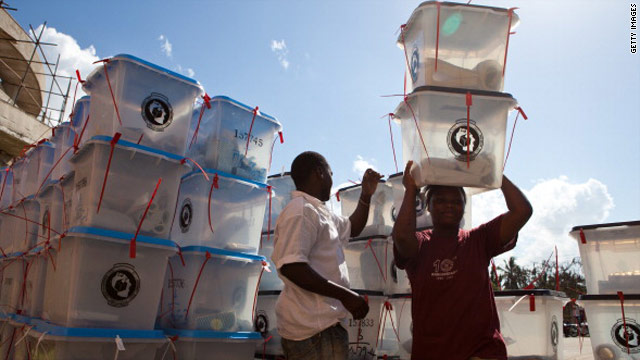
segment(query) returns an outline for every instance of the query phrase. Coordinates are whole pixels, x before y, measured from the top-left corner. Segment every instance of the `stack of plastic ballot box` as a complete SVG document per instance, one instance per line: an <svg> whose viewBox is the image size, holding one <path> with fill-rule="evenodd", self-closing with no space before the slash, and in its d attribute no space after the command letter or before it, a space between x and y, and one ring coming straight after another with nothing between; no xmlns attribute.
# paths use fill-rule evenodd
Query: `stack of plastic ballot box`
<svg viewBox="0 0 640 360"><path fill-rule="evenodd" d="M273 118L224 97L209 99L198 82L130 55L117 55L101 63L82 84L89 96L77 100L70 121L53 128L51 138L25 148L24 154L0 173L0 214L1 282L0 293L0 356L6 359L48 358L53 359L150 359L171 357L196 358L204 353L225 353L229 359L251 359L260 334L251 331L253 301L264 258L256 255L258 245L247 239L259 239L260 230L264 207L268 192L264 181L280 124Z"/></svg>
<svg viewBox="0 0 640 360"><path fill-rule="evenodd" d="M604 359L635 360L640 359L640 220L627 222L583 225L574 227L570 234L578 243L588 293L580 296L578 301L585 309L594 359Z"/></svg>

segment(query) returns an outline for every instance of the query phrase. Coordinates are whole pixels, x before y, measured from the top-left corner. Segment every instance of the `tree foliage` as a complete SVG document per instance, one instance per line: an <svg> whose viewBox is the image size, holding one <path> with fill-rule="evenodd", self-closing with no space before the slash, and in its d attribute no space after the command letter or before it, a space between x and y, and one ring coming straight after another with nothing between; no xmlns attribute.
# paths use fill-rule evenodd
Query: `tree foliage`
<svg viewBox="0 0 640 360"><path fill-rule="evenodd" d="M497 266L497 282L495 271L491 273L492 284L495 290L502 289L502 290L523 289L532 284L533 288L556 290L556 266L555 259L550 259L541 263L534 263L529 266L522 266L517 263L515 257L511 257L507 260L503 261L502 265ZM585 278L582 273L582 268L580 258L576 257L571 260L558 264L558 290L566 293L568 297L576 299L580 294L586 294Z"/></svg>

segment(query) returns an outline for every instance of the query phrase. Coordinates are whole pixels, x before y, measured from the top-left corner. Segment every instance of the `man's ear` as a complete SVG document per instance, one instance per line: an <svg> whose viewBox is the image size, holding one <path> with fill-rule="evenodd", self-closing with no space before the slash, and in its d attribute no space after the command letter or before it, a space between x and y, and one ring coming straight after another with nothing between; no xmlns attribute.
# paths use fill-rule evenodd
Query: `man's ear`
<svg viewBox="0 0 640 360"><path fill-rule="evenodd" d="M315 172L318 177L318 178L323 179L324 177L324 170L321 166L317 166L315 169Z"/></svg>

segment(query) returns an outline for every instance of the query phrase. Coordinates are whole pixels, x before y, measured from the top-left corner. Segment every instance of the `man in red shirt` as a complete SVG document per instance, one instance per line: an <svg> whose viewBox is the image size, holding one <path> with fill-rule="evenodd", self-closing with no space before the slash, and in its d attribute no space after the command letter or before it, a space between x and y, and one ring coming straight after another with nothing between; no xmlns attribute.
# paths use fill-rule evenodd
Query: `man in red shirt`
<svg viewBox="0 0 640 360"><path fill-rule="evenodd" d="M415 199L418 189L410 171L412 164L411 160L405 168L403 182L405 189L404 198L393 230L394 256L399 268L406 269L412 288L412 308L413 330L412 360L474 360L478 359L507 360L506 347L500 332L500 326L488 272L490 258L512 249L515 245L518 232L532 215L532 207L522 192L503 175L501 190L508 208L507 212L476 228L467 231L459 228L463 216L466 197L462 187L431 185L427 187L426 201L433 223L434 228L416 233Z"/></svg>

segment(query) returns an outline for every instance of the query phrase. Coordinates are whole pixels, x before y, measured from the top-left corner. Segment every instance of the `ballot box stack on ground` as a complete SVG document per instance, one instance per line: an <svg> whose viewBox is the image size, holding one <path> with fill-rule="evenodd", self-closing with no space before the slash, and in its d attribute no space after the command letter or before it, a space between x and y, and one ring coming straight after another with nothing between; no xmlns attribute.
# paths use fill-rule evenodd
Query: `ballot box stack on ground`
<svg viewBox="0 0 640 360"><path fill-rule="evenodd" d="M578 303L585 308L594 359L607 359L636 360L640 359L640 221L574 226L570 234L578 243L588 293L579 297Z"/></svg>
<svg viewBox="0 0 640 360"><path fill-rule="evenodd" d="M347 319L346 328L349 335L349 359L373 359L377 358L379 338L385 307L388 303L386 294L390 285L389 280L389 264L393 258L392 249L393 245L390 238L394 220L392 215L393 201L393 190L388 182L381 180L369 202L369 211L367 221L361 233L344 244L344 257L348 270L351 289L364 296L369 305L369 311L365 318L357 320L352 318ZM355 184L339 190L336 195L343 216L350 216L356 209L361 201L362 184Z"/></svg>
<svg viewBox="0 0 640 360"><path fill-rule="evenodd" d="M277 270L271 259L274 245L274 233L276 222L280 214L289 202L296 187L289 172L270 175L267 180L270 196L265 205L264 218L259 246L259 254L266 258L270 272L264 272L260 282L255 311L254 324L254 330L262 334L262 339L255 348L255 358L265 358L276 359L284 358L284 353L281 346L281 337L277 330L277 320L275 314L275 305L284 284L277 274Z"/></svg>
<svg viewBox="0 0 640 360"><path fill-rule="evenodd" d="M6 359L50 358L79 359L117 358L122 359L196 358L202 354L223 351L228 359L251 359L261 335L253 331L253 306L266 258L257 255L268 192L264 177L270 165L271 152L281 129L278 121L255 110L214 111L215 105L196 81L130 55L118 55L102 62L82 83L89 96L78 99L69 120L52 129L50 138L24 148L23 154L0 172L0 315L1 356ZM203 168L195 158L209 165L218 164L225 169ZM215 156L217 163L205 162ZM201 146L189 148L190 142ZM225 97L226 103L237 103Z"/></svg>
<svg viewBox="0 0 640 360"><path fill-rule="evenodd" d="M564 359L563 310L564 306L569 300L564 292L541 289L527 289L525 290L513 290L495 291L494 295L500 323L500 329L506 345L509 359Z"/></svg>

